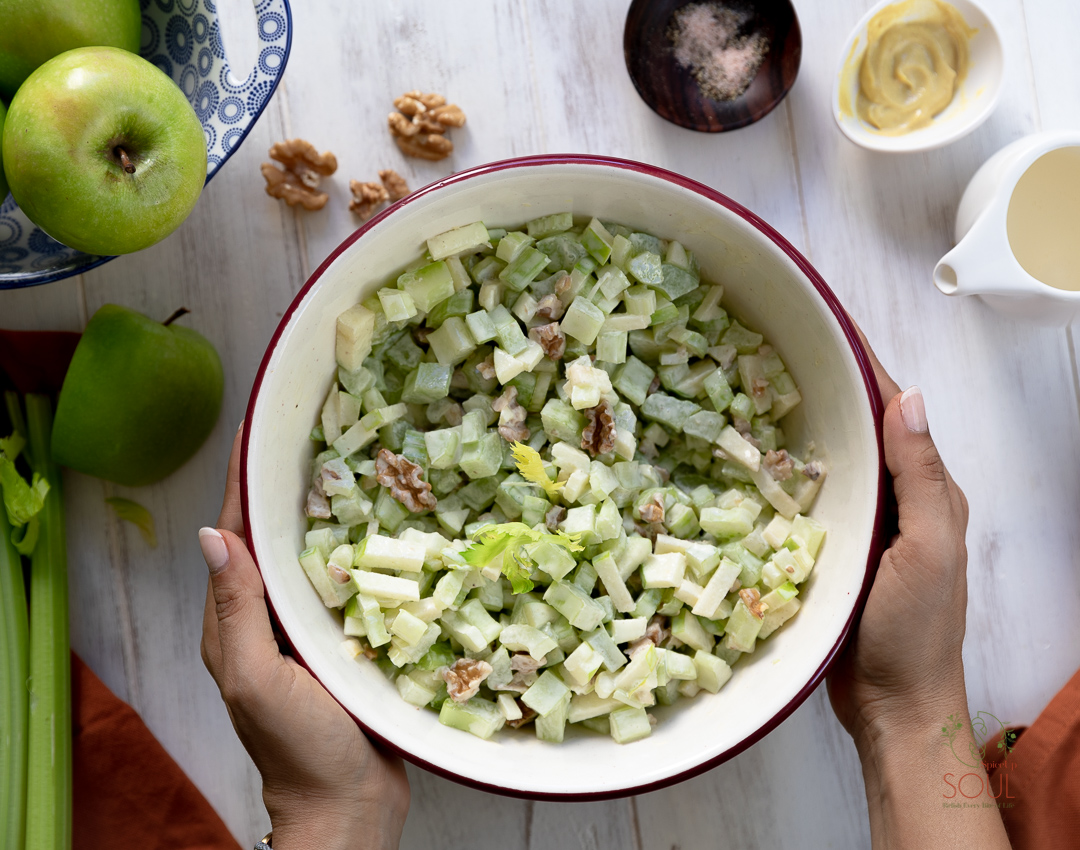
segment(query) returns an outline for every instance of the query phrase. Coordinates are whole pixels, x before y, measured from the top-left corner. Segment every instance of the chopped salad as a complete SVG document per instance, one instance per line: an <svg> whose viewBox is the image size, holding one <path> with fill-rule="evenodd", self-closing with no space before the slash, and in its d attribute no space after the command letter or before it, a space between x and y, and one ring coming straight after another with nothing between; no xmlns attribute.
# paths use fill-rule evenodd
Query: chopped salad
<svg viewBox="0 0 1080 850"><path fill-rule="evenodd" d="M814 567L826 530L807 514L827 474L822 460L787 450L782 420L802 399L778 351L724 309L722 285L704 280L693 253L679 243L594 218L586 223L560 212L509 230L475 222L428 239L426 252L395 279L337 317L337 374L311 438L317 447L305 508L310 525L299 560L325 605L342 611L346 655L376 662L409 704L437 711L441 723L487 739L505 726L530 729L544 741L560 742L570 724L628 743L650 735L653 708L721 689L733 673L731 667L798 612L800 588Z"/></svg>

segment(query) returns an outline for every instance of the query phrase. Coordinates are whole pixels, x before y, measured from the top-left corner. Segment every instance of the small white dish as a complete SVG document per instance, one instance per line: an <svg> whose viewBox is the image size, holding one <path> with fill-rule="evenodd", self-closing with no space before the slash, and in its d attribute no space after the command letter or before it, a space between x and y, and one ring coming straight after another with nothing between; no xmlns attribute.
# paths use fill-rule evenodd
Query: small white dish
<svg viewBox="0 0 1080 850"><path fill-rule="evenodd" d="M901 135L885 135L840 106L842 91L847 97L847 102L853 105L857 102L859 79L857 69L867 45L868 24L879 12L902 0L883 0L867 11L847 39L841 52L832 94L832 111L840 130L854 143L871 150L896 153L905 153L929 150L949 144L970 133L985 121L995 108L1000 98L1007 63L1003 43L993 19L981 5L971 0L947 0L963 17L968 26L976 30L970 41L970 63L968 71L951 103L926 127ZM855 64L856 73L844 73L850 62Z"/></svg>

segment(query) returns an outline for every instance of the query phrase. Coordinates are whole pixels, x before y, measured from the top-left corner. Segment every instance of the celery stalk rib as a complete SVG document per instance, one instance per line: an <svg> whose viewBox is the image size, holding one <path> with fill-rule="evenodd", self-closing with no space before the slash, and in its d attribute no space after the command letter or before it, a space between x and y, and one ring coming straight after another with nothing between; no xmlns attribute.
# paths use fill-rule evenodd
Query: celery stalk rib
<svg viewBox="0 0 1080 850"><path fill-rule="evenodd" d="M50 454L52 415L49 399L39 395L27 395L29 457L33 468L49 481L50 487L41 516L41 536L31 558L30 589L30 642L29 661L30 683L26 850L70 850L72 839L72 728L66 543L60 473Z"/></svg>
<svg viewBox="0 0 1080 850"><path fill-rule="evenodd" d="M29 634L27 606L21 559L10 541L11 529L4 511L0 508L0 666L0 797L0 847L22 848L24 838L26 807L28 696L27 691Z"/></svg>

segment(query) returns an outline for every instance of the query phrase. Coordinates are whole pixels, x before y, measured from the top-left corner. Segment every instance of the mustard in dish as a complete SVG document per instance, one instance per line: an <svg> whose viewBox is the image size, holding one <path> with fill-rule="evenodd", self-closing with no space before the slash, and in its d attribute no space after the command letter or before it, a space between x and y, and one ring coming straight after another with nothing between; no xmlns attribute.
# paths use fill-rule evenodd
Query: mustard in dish
<svg viewBox="0 0 1080 850"><path fill-rule="evenodd" d="M848 79L857 67L859 84L855 112L868 125L885 135L900 135L925 127L951 103L969 68L969 40L976 31L967 25L959 11L941 0L907 0L884 8L870 20L867 30L867 47L860 57L850 56L843 75ZM841 112L852 113L849 94L853 86L842 86Z"/></svg>

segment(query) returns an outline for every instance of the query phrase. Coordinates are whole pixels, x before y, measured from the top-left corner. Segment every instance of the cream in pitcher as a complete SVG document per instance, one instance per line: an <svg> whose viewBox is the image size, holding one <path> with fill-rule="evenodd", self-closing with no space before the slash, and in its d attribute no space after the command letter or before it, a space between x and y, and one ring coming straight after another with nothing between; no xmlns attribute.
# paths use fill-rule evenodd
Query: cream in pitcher
<svg viewBox="0 0 1080 850"><path fill-rule="evenodd" d="M1040 133L1020 139L998 152L980 168L967 187L957 212L956 235L958 244L936 265L933 282L948 295L977 294L997 310L1050 324L1065 325L1080 313L1080 131Z"/></svg>

